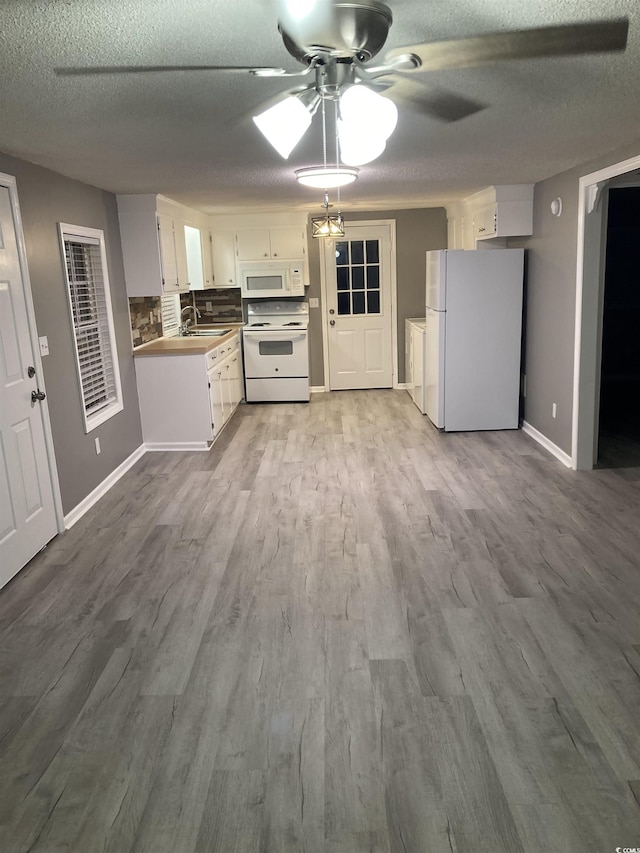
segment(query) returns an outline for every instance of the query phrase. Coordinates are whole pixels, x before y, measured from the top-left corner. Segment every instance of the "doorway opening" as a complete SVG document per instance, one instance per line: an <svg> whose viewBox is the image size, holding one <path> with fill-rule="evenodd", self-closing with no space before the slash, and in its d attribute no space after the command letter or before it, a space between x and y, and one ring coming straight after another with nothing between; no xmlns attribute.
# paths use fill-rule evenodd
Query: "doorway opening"
<svg viewBox="0 0 640 853"><path fill-rule="evenodd" d="M638 271L640 267L640 187L611 187L608 196L600 385L597 467L640 467L640 334L640 288L638 284Z"/></svg>
<svg viewBox="0 0 640 853"><path fill-rule="evenodd" d="M597 462L598 457L604 316L608 200L611 189L626 185L632 187L640 184L640 155L579 178L576 298L572 442L572 467L579 470L591 470Z"/></svg>

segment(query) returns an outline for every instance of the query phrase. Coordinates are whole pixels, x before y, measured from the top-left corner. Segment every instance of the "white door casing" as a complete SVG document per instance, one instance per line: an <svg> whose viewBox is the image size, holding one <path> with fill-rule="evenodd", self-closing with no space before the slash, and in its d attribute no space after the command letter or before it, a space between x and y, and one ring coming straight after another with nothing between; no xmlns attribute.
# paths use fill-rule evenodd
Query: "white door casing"
<svg viewBox="0 0 640 853"><path fill-rule="evenodd" d="M640 155L579 178L576 282L576 295L571 464L574 469L591 470L596 460L598 432L600 366L602 327L602 312L604 281L604 254L606 247L602 204L597 203L603 188L611 179L634 171L640 167Z"/></svg>
<svg viewBox="0 0 640 853"><path fill-rule="evenodd" d="M350 223L346 226L344 239L324 240L321 249L321 268L324 312L323 339L325 354L325 387L329 390L380 388L393 387L397 372L397 337L395 324L395 220Z"/></svg>
<svg viewBox="0 0 640 853"><path fill-rule="evenodd" d="M36 344L37 339L14 178L0 174L0 391L2 398L0 421L0 587L7 583L62 527L62 516L46 400L32 402L32 392L44 391L43 371Z"/></svg>

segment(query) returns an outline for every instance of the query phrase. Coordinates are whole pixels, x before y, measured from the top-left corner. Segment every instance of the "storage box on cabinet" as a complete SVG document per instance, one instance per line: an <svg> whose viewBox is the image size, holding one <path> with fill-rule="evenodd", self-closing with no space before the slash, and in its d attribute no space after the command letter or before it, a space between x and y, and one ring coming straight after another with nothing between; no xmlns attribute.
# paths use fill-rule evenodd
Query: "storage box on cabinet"
<svg viewBox="0 0 640 853"><path fill-rule="evenodd" d="M236 244L236 256L238 260L291 259L298 260L306 257L306 234L303 227L282 227L267 229L250 229L237 231L235 236Z"/></svg>

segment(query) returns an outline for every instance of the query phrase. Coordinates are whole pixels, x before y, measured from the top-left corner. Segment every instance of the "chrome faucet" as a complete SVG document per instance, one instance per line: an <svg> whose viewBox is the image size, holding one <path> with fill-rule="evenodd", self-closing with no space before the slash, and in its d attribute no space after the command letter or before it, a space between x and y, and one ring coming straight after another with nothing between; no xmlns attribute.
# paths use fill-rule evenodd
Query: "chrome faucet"
<svg viewBox="0 0 640 853"><path fill-rule="evenodd" d="M195 305L188 305L182 309L181 313L182 323L180 327L180 334L184 336L189 335L189 326L192 322L191 318L187 317L185 321L184 316L184 312L193 310L194 314L194 319L202 317L201 313Z"/></svg>

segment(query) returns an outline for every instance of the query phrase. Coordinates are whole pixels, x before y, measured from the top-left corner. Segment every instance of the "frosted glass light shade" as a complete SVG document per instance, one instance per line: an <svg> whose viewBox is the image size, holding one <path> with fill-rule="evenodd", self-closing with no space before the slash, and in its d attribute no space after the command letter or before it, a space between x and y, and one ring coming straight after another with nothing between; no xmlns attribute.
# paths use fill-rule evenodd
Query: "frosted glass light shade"
<svg viewBox="0 0 640 853"><path fill-rule="evenodd" d="M340 154L342 162L350 166L357 166L366 164L374 160L382 154L386 146L386 139L374 133L370 133L355 125L338 120L338 131L340 147Z"/></svg>
<svg viewBox="0 0 640 853"><path fill-rule="evenodd" d="M357 84L347 88L340 98L340 113L343 122L356 126L367 132L372 132L386 140L393 132L397 124L398 112L396 105L389 99L375 92L363 85Z"/></svg>
<svg viewBox="0 0 640 853"><path fill-rule="evenodd" d="M311 124L312 114L306 106L296 96L291 96L253 118L254 123L269 142L284 159L288 159L291 152L300 140Z"/></svg>

